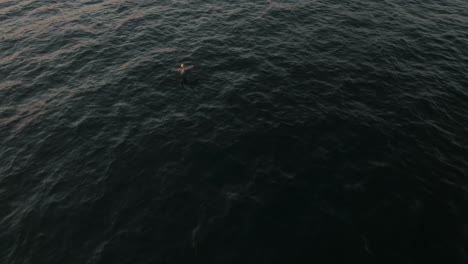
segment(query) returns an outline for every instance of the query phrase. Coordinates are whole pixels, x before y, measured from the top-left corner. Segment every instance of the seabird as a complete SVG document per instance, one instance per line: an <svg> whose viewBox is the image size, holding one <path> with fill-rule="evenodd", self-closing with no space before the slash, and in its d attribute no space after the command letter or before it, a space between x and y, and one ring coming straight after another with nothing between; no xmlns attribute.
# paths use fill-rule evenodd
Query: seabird
<svg viewBox="0 0 468 264"><path fill-rule="evenodd" d="M192 65L184 66L184 64L182 64L181 63L180 68L176 69L176 71L180 72L180 73L182 76L185 72L186 71L191 69L195 66Z"/></svg>

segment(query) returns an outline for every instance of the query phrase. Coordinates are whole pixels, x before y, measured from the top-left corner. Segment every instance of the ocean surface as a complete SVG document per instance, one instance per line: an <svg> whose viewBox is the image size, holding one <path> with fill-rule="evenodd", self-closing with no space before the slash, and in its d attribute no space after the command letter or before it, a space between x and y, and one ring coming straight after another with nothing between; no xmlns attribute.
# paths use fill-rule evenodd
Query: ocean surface
<svg viewBox="0 0 468 264"><path fill-rule="evenodd" d="M468 263L468 2L464 0L413 1L403 0L308 0L231 1L169 0L96 0L92 1L0 0L0 264L94 264L211 263ZM175 71L181 63L194 64L194 69L183 78Z"/></svg>

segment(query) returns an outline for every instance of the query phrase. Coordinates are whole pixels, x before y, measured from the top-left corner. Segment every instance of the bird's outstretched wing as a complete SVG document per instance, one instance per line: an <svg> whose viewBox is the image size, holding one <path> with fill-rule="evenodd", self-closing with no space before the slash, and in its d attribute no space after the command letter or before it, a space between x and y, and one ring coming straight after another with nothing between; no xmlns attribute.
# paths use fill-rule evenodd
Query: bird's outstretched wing
<svg viewBox="0 0 468 264"><path fill-rule="evenodd" d="M185 70L188 70L194 68L194 65L187 65L189 66L185 66Z"/></svg>

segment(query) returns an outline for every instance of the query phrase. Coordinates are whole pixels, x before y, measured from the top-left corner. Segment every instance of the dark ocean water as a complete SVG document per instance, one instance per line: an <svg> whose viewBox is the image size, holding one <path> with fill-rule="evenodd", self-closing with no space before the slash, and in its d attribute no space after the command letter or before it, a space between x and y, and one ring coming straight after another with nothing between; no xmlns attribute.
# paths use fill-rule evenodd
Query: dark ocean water
<svg viewBox="0 0 468 264"><path fill-rule="evenodd" d="M228 263L468 263L468 2L464 0L414 1L399 0L327 1L187 1L131 1L127 0L79 1L0 0L0 264L59 264ZM175 70L181 62L197 65L184 83Z"/></svg>

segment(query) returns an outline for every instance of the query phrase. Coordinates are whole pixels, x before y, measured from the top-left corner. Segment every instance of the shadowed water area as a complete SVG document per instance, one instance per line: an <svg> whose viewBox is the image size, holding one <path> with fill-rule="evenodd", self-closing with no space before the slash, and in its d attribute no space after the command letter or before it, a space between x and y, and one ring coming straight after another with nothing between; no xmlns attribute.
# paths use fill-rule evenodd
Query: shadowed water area
<svg viewBox="0 0 468 264"><path fill-rule="evenodd" d="M0 264L46 264L247 263L468 263L468 2L463 0L417 1L390 0L338 1L275 0L263 1L132 1L128 0L76 1L0 0ZM183 62L196 65L185 80L174 70Z"/></svg>

